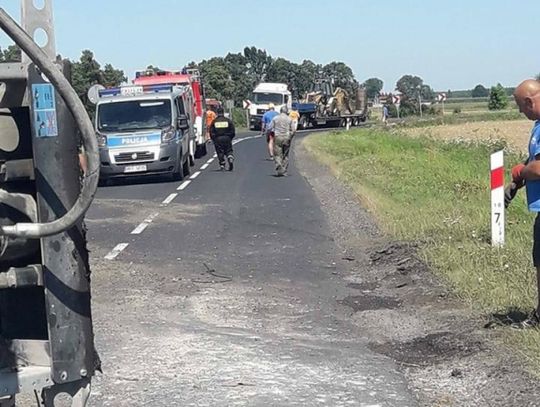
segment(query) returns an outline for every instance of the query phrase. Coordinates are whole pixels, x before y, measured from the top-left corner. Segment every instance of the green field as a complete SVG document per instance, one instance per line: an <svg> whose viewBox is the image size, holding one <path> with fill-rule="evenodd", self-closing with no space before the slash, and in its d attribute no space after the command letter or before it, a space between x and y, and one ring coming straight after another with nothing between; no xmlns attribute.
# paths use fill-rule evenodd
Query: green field
<svg viewBox="0 0 540 407"><path fill-rule="evenodd" d="M473 313L489 316L494 313L505 313L513 310L530 311L536 303L535 278L530 254L533 217L528 213L522 196L517 197L507 212L507 243L504 249L494 249L490 247L489 154L505 145L501 142L480 143L450 142L445 143L425 137L410 138L400 132L377 129L364 129L341 133L319 134L306 139L306 146L316 157L329 166L338 178L351 186L363 202L375 215L381 228L390 236L396 239L420 242L422 255L425 260L471 308ZM523 332L505 328L502 335L505 342L524 355L535 368L540 366L540 330ZM505 158L507 163L517 162L523 158L509 152Z"/></svg>

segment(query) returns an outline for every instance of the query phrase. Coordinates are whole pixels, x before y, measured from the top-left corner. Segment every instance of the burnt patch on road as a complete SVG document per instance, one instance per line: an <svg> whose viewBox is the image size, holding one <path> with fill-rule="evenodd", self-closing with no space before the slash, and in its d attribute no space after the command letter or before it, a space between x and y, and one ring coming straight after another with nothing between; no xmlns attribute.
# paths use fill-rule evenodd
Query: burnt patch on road
<svg viewBox="0 0 540 407"><path fill-rule="evenodd" d="M366 291L372 291L378 288L379 284L375 282L364 282L360 283L351 283L347 284L347 287L357 290Z"/></svg>
<svg viewBox="0 0 540 407"><path fill-rule="evenodd" d="M409 365L428 366L457 358L461 358L473 355L486 349L481 341L473 340L468 337L462 337L449 332L438 332L415 338L406 342L390 342L379 344L373 343L369 345L372 350L390 357L399 363Z"/></svg>
<svg viewBox="0 0 540 407"><path fill-rule="evenodd" d="M407 274L412 271L417 272L425 272L429 270L426 265L417 255L418 247L415 243L393 242L382 247L372 250L369 256L372 265L388 266L395 267L396 271L402 274Z"/></svg>
<svg viewBox="0 0 540 407"><path fill-rule="evenodd" d="M355 296L348 296L337 302L343 305L352 308L354 312L383 309L394 309L400 307L400 302L394 298L390 297L386 297L370 295L359 295Z"/></svg>

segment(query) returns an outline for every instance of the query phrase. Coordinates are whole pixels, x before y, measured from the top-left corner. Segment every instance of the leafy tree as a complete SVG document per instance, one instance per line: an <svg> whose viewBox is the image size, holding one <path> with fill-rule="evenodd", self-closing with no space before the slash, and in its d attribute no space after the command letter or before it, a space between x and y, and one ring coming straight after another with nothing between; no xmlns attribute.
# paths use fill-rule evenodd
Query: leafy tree
<svg viewBox="0 0 540 407"><path fill-rule="evenodd" d="M232 99L235 90L234 83L225 63L224 58L220 57L214 57L203 61L199 64L199 68L204 78L205 82L206 97L222 100Z"/></svg>
<svg viewBox="0 0 540 407"><path fill-rule="evenodd" d="M151 65L148 65L146 68L147 71L153 71L154 73L159 72L162 70L159 67Z"/></svg>
<svg viewBox="0 0 540 407"><path fill-rule="evenodd" d="M92 86L100 83L101 75L101 66L94 58L94 54L89 50L84 50L78 62L74 62L72 65L72 85L75 90L89 112L94 112L94 105L88 100L87 95L88 89Z"/></svg>
<svg viewBox="0 0 540 407"><path fill-rule="evenodd" d="M5 49L0 52L0 62L20 62L22 57L21 54L21 49L16 45L11 45Z"/></svg>
<svg viewBox="0 0 540 407"><path fill-rule="evenodd" d="M482 85L480 84L478 84L472 91L472 97L474 98L481 97L485 97L489 96L489 90Z"/></svg>
<svg viewBox="0 0 540 407"><path fill-rule="evenodd" d="M420 107L419 105L420 101L430 101L434 98L434 93L431 87L423 83L423 79L417 76L409 75L404 75L396 82L396 90L402 94L401 109L404 115L411 114L420 114Z"/></svg>
<svg viewBox="0 0 540 407"><path fill-rule="evenodd" d="M252 46L253 47L245 47L244 52L244 56L246 60L246 66L248 69L248 73L253 77L256 82L264 81L266 77L267 72L273 61L271 56L265 51Z"/></svg>
<svg viewBox="0 0 540 407"><path fill-rule="evenodd" d="M355 91L358 86L358 83L355 78L352 69L343 62L331 62L323 67L322 71L323 71L324 76L332 79L335 87L340 87L348 91L350 95L353 95Z"/></svg>
<svg viewBox="0 0 540 407"><path fill-rule="evenodd" d="M540 73L536 75L535 78L536 80L540 81Z"/></svg>
<svg viewBox="0 0 540 407"><path fill-rule="evenodd" d="M89 50L83 50L79 61L72 63L72 85L75 90L83 102L88 112L92 115L96 107L87 99L88 88L96 84L100 84L109 87L118 86L127 79L123 71L115 69L111 64L106 64L102 71L101 66L95 59L94 54Z"/></svg>
<svg viewBox="0 0 540 407"><path fill-rule="evenodd" d="M322 75L322 65L317 64L310 60L304 60L299 66L300 71L300 75L297 79L296 84L296 96L301 99L306 93L310 91L315 80Z"/></svg>
<svg viewBox="0 0 540 407"><path fill-rule="evenodd" d="M127 78L122 70L116 69L110 64L106 64L103 69L101 73L100 83L106 87L112 87L119 86L122 82L126 82Z"/></svg>
<svg viewBox="0 0 540 407"><path fill-rule="evenodd" d="M303 73L300 65L297 64L283 58L277 58L269 68L266 80L273 82L283 83L287 84L292 93L296 96L300 94L298 83Z"/></svg>
<svg viewBox="0 0 540 407"><path fill-rule="evenodd" d="M236 105L240 106L243 99L246 99L254 87L255 81L253 77L249 75L247 65L247 60L243 54L239 53L234 54L230 53L225 56L224 61L226 67L234 84L234 89L232 95L232 99L234 99Z"/></svg>
<svg viewBox="0 0 540 407"><path fill-rule="evenodd" d="M383 82L381 79L377 78L368 78L363 84L366 90L367 96L370 99L374 99L380 92L383 88Z"/></svg>
<svg viewBox="0 0 540 407"><path fill-rule="evenodd" d="M490 110L501 110L506 108L508 104L508 97L505 89L499 82L497 85L492 87L490 91L489 97L488 108Z"/></svg>

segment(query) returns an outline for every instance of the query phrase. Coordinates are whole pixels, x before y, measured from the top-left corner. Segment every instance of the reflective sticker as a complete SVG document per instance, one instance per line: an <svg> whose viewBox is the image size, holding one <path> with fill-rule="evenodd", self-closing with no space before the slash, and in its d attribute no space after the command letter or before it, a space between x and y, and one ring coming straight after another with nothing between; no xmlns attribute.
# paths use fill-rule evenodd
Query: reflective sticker
<svg viewBox="0 0 540 407"><path fill-rule="evenodd" d="M229 127L229 123L225 121L221 121L217 122L214 122L214 127L217 128L227 128Z"/></svg>
<svg viewBox="0 0 540 407"><path fill-rule="evenodd" d="M56 113L55 94L53 86L50 84L34 84L32 87L32 99L34 115L34 126L35 136L40 138L47 137L54 137L58 136L58 127Z"/></svg>

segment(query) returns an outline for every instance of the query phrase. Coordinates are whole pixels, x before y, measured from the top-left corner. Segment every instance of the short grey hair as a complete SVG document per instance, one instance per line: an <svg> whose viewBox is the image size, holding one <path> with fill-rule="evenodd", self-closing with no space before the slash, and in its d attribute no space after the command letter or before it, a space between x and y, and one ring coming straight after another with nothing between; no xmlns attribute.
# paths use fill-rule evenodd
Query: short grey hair
<svg viewBox="0 0 540 407"><path fill-rule="evenodd" d="M287 105L286 107L285 105L280 108L280 113L284 113L287 114L288 112L288 110Z"/></svg>

